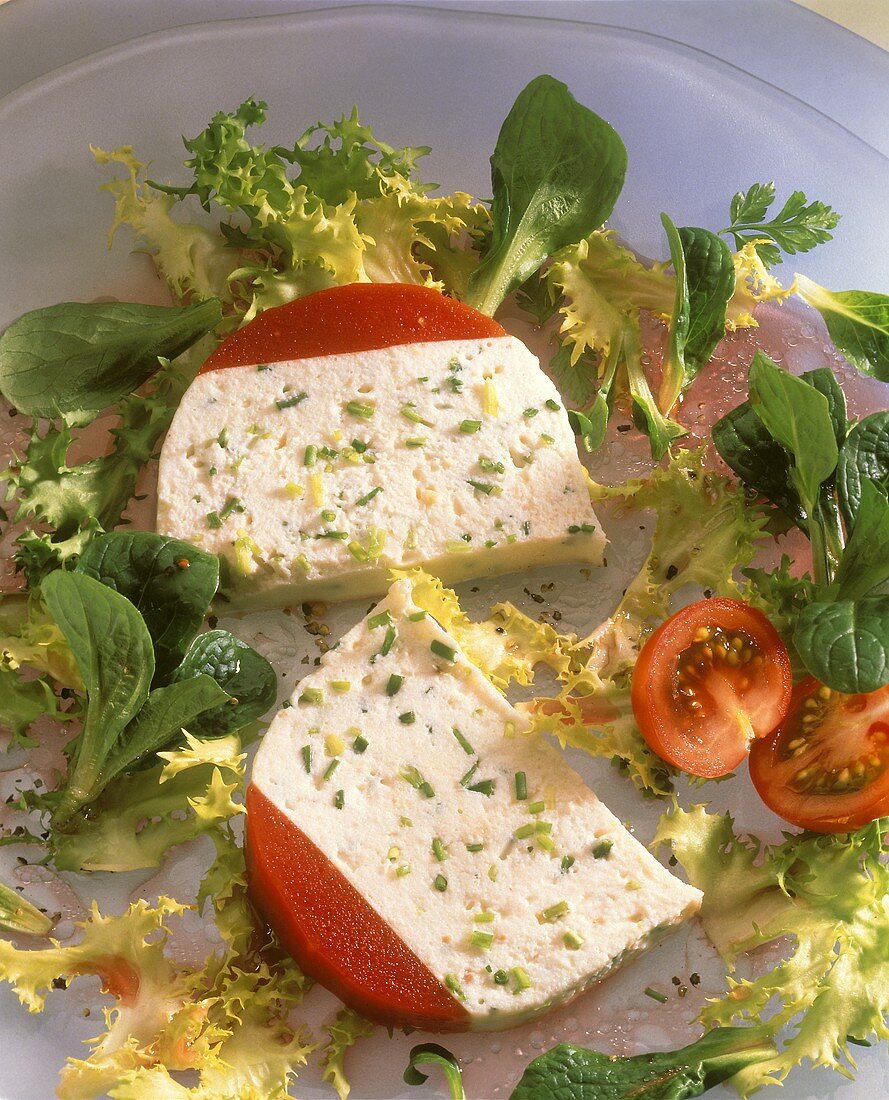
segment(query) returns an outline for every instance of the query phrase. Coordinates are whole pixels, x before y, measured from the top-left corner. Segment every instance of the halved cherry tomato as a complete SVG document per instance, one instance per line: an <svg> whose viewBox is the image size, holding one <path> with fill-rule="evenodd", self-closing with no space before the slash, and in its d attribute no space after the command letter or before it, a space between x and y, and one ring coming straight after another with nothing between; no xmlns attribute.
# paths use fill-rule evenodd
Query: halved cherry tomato
<svg viewBox="0 0 889 1100"><path fill-rule="evenodd" d="M786 648L777 633L763 614L743 601L713 597L685 607L660 626L649 638L638 659L633 678L632 701L635 717L646 742L659 756L680 769L705 778L728 774L742 762L753 739L768 736L788 712L792 688L791 667Z"/></svg>
<svg viewBox="0 0 889 1100"><path fill-rule="evenodd" d="M413 284L355 283L315 292L285 305L268 309L230 336L210 355L201 368L201 373L231 367L362 351L409 343L499 337L505 336L505 330L490 317L433 289Z"/></svg>
<svg viewBox="0 0 889 1100"><path fill-rule="evenodd" d="M750 775L765 804L788 822L819 832L847 832L889 814L889 685L867 695L846 695L833 691L809 676L795 687L789 714L771 736L753 746L750 758Z"/></svg>

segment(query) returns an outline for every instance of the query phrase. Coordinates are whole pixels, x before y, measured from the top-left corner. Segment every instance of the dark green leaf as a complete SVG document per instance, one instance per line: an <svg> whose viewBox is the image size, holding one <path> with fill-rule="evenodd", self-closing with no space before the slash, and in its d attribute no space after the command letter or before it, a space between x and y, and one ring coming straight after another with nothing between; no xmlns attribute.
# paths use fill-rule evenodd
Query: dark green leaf
<svg viewBox="0 0 889 1100"><path fill-rule="evenodd" d="M802 191L793 192L780 210L772 219L768 219L768 212L775 199L775 185L771 182L767 184L753 184L746 193L740 192L733 197L730 207L731 225L721 231L722 235L732 235L736 248L741 248L746 242L757 241L756 250L767 267L779 262L781 251L790 255L808 251L830 239L840 217L831 207L818 200L809 201Z"/></svg>
<svg viewBox="0 0 889 1100"><path fill-rule="evenodd" d="M240 728L264 714L275 701L277 689L276 676L270 664L259 654L245 643L224 630L212 630L195 639L180 666L173 675L174 683L203 674L210 676L232 697L231 701L207 711L192 721L189 732L200 737L222 736Z"/></svg>
<svg viewBox="0 0 889 1100"><path fill-rule="evenodd" d="M185 651L200 627L218 585L219 563L216 557L179 540L146 532L115 532L92 539L81 556L75 571L91 576L119 592L132 602L142 615L154 643L157 683L164 683L181 661Z"/></svg>
<svg viewBox="0 0 889 1100"><path fill-rule="evenodd" d="M791 463L784 448L773 440L764 425L746 400L714 424L712 431L713 442L724 461L744 483L776 505L798 526L806 532L808 521L797 493L790 480Z"/></svg>
<svg viewBox="0 0 889 1100"><path fill-rule="evenodd" d="M836 577L839 600L856 599L867 594L889 580L889 503L884 492L870 479L865 478L860 485L860 500L855 526L844 550Z"/></svg>
<svg viewBox="0 0 889 1100"><path fill-rule="evenodd" d="M797 293L808 304L819 311L825 322L831 338L836 346L857 369L884 382L889 382L889 295L857 290L832 292L802 276L797 276Z"/></svg>
<svg viewBox="0 0 889 1100"><path fill-rule="evenodd" d="M146 701L154 671L154 659L151 638L139 613L127 599L90 577L58 570L45 579L41 589L48 608L71 648L87 693L87 707L84 725L75 745L66 785L55 819L55 824L61 824L74 812L91 799L107 759L116 749L119 738Z"/></svg>
<svg viewBox="0 0 889 1100"><path fill-rule="evenodd" d="M589 453L594 452L603 443L608 417L608 411L607 402L601 394L597 394L593 406L584 413L574 410L568 410L569 422L576 435L580 435L585 450Z"/></svg>
<svg viewBox="0 0 889 1100"><path fill-rule="evenodd" d="M709 362L715 348L724 335L726 306L735 288L735 273L732 255L726 243L708 230L694 227L684 227L677 230L666 214L660 216L668 239L676 280L676 289L659 400L660 410L669 413L685 388Z"/></svg>
<svg viewBox="0 0 889 1100"><path fill-rule="evenodd" d="M602 225L611 212L623 185L627 162L625 145L611 126L575 100L564 84L545 74L536 78L521 92L503 124L491 159L493 196L492 208L493 230L491 247L471 277L467 302L491 316L506 296L529 278L550 254L587 236Z"/></svg>
<svg viewBox="0 0 889 1100"><path fill-rule="evenodd" d="M776 1052L766 1027L714 1028L690 1046L674 1051L629 1057L611 1056L566 1044L560 1044L531 1062L511 1096L511 1100L658 1100L685 1100L699 1095L729 1078L747 1066L774 1057Z"/></svg>
<svg viewBox="0 0 889 1100"><path fill-rule="evenodd" d="M749 398L751 406L771 436L789 452L793 460L789 478L799 496L806 514L811 518L814 512L822 483L833 475L838 461L838 449L827 398L812 386L781 369L762 352L758 350L749 370Z"/></svg>
<svg viewBox="0 0 889 1100"><path fill-rule="evenodd" d="M440 1067L446 1078L451 1100L465 1100L465 1094L462 1083L461 1071L454 1055L444 1047L432 1042L415 1046L411 1051L409 1064L403 1075L404 1082L410 1085L423 1085L429 1076L416 1068L420 1065L434 1065Z"/></svg>
<svg viewBox="0 0 889 1100"><path fill-rule="evenodd" d="M853 426L840 451L837 473L837 482L839 501L847 527L852 531L860 504L863 480L868 478L879 484L889 485L889 411L880 411L866 417Z"/></svg>
<svg viewBox="0 0 889 1100"><path fill-rule="evenodd" d="M95 795L119 774L131 768L150 754L157 752L179 736L183 728L192 731L196 717L213 708L224 706L230 697L209 675L199 675L152 691L136 718L127 727L125 735L102 769L101 786L94 791Z"/></svg>
<svg viewBox="0 0 889 1100"><path fill-rule="evenodd" d="M811 603L800 613L794 634L794 643L809 672L830 688L848 694L867 693L878 689L889 681L889 596L873 596L855 600Z"/></svg>
<svg viewBox="0 0 889 1100"><path fill-rule="evenodd" d="M68 413L98 412L140 387L159 367L159 357L174 359L215 326L221 319L220 304L215 298L182 308L150 306L131 303L64 303L27 313L12 323L0 336L0 392L19 410L33 416L52 417Z"/></svg>
<svg viewBox="0 0 889 1100"><path fill-rule="evenodd" d="M848 430L847 409L845 395L832 369L826 367L816 369L803 373L800 378L819 392L823 394L828 404L828 410L838 447L842 446Z"/></svg>

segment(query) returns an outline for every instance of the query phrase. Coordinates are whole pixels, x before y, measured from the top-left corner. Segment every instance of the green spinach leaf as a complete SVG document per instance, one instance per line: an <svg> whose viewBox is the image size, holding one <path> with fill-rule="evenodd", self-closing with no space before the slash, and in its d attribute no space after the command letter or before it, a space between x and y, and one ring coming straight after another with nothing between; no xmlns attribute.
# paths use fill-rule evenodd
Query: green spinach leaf
<svg viewBox="0 0 889 1100"><path fill-rule="evenodd" d="M889 382L889 296L872 292L855 290L833 292L802 276L797 274L797 294L822 315L833 343L857 369L882 381Z"/></svg>
<svg viewBox="0 0 889 1100"><path fill-rule="evenodd" d="M231 697L230 701L207 711L192 720L188 731L199 737L222 736L263 715L276 699L277 685L275 672L267 661L248 645L224 630L212 630L197 637L189 649L181 665L175 671L172 678L174 683L204 674L213 678Z"/></svg>
<svg viewBox="0 0 889 1100"><path fill-rule="evenodd" d="M727 304L735 289L735 272L732 254L724 241L710 231L694 227L676 228L666 214L661 214L661 219L667 235L676 281L675 299L670 323L667 350L658 404L664 413L669 414L685 388L709 362L715 348L725 333L725 317Z"/></svg>
<svg viewBox="0 0 889 1100"><path fill-rule="evenodd" d="M219 300L211 299L185 307L163 307L126 303L64 303L29 312L12 323L0 336L0 391L13 406L28 415L52 418L65 414L97 413L141 386L159 368L159 357L174 359L222 320Z"/></svg>
<svg viewBox="0 0 889 1100"><path fill-rule="evenodd" d="M211 677L204 674L152 690L136 717L127 728L125 737L121 738L116 749L109 757L102 769L101 782L95 793L102 789L119 774L128 770L148 756L162 749L179 736L183 728L191 731L195 718L230 701L230 695Z"/></svg>
<svg viewBox="0 0 889 1100"><path fill-rule="evenodd" d="M809 672L827 686L847 694L867 693L877 690L889 681L889 596L869 596L857 600L845 599L829 602L820 601L809 604L799 615L794 632L794 644Z"/></svg>
<svg viewBox="0 0 889 1100"><path fill-rule="evenodd" d="M838 590L838 598L853 600L866 595L889 580L889 503L884 492L871 479L863 479L860 488L860 502L855 526L844 550L835 579Z"/></svg>
<svg viewBox="0 0 889 1100"><path fill-rule="evenodd" d="M750 367L749 380L749 398L751 406L771 436L789 452L793 460L790 470L790 479L799 496L805 512L811 518L815 510L821 484L832 476L836 468L839 454L828 399L813 387L779 367L762 352L758 350Z"/></svg>
<svg viewBox="0 0 889 1100"><path fill-rule="evenodd" d="M154 656L150 635L138 611L126 598L91 577L58 570L45 579L42 593L48 608L71 648L87 693L87 706L83 728L74 745L67 782L53 819L55 827L61 826L70 816L94 797L107 759L115 750L126 727L139 711L147 698L154 670Z"/></svg>
<svg viewBox="0 0 889 1100"><path fill-rule="evenodd" d="M511 1096L511 1100L664 1100L682 1100L698 1096L729 1078L747 1066L773 1057L776 1052L765 1027L715 1028L687 1047L674 1051L629 1057L612 1056L566 1044L559 1044L530 1063Z"/></svg>
<svg viewBox="0 0 889 1100"><path fill-rule="evenodd" d="M155 683L164 683L181 661L190 643L199 629L217 588L219 579L219 563L216 557L182 541L148 532L114 532L91 539L79 560L76 571L91 576L124 595L141 613L153 641L156 667Z"/></svg>
<svg viewBox="0 0 889 1100"><path fill-rule="evenodd" d="M878 484L889 485L889 411L880 411L864 418L852 427L840 451L837 473L837 486L840 505L847 527L853 531L861 500L862 486L865 479L870 479Z"/></svg>
<svg viewBox="0 0 889 1100"><path fill-rule="evenodd" d="M520 93L503 124L491 159L493 199L491 209L493 228L490 248L470 280L467 302L491 316L508 294L527 280L552 253L596 231L610 215L623 184L628 159L623 142L611 126L575 100L564 84L545 74L535 79Z"/></svg>

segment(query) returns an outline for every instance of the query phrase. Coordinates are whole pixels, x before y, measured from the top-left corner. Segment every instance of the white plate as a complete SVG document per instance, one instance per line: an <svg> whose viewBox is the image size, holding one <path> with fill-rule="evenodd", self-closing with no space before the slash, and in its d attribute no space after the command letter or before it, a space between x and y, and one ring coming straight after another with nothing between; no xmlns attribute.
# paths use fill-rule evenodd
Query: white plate
<svg viewBox="0 0 889 1100"><path fill-rule="evenodd" d="M614 124L628 145L631 168L612 223L646 255L664 255L658 213L667 209L677 224L724 225L730 195L757 180L775 179L781 195L797 187L834 205L845 214L838 240L799 262L805 272L836 289L889 287L889 175L885 158L810 107L728 65L654 34L512 16L369 7L183 28L135 40L50 75L0 104L0 326L27 309L67 299L86 300L104 294L148 301L165 300L146 260L129 256L122 241L109 255L104 246L111 205L86 146L132 143L140 155L153 158L154 177L175 176L183 155L178 134L195 134L218 108L232 109L250 93L271 104L264 141L288 141L318 118L330 118L358 105L379 136L394 143L433 145L423 176L484 196L489 190L487 163L501 120L520 88L534 75L546 71L567 82L576 96ZM646 985L704 968L713 954L694 928L621 972L598 991L538 1025L497 1036L455 1038L448 1043L466 1062L466 1088L471 1097L507 1096L525 1063L557 1038L630 1052L692 1037L692 997L660 1007L641 994ZM79 1054L78 1041L97 1029L81 1019L79 993L55 994L45 1015L28 1019L5 987L0 992L0 1022L3 1028L0 1093L5 1100L43 1100L52 1092L64 1054ZM400 1083L408 1051L418 1037L389 1039L383 1035L358 1047L349 1062L355 1098L445 1095L436 1084L412 1091ZM788 1100L830 1096L858 1100L889 1094L885 1055L863 1051L857 1084L823 1073L796 1072L782 1094ZM635 819L641 839L649 839L658 810L592 768L596 784L617 814ZM141 879L110 883L96 875L86 885L123 903ZM306 1011L315 1023L330 1011L330 1001L313 994ZM308 1073L296 1087L303 1097L328 1096ZM497 588L522 600L521 583L508 582Z"/></svg>

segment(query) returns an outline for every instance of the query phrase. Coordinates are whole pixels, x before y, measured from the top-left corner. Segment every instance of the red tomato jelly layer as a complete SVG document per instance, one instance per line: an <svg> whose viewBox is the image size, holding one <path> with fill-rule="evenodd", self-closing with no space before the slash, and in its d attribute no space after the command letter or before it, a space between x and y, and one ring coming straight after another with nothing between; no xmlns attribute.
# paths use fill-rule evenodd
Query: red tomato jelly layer
<svg viewBox="0 0 889 1100"><path fill-rule="evenodd" d="M410 1026L435 1031L466 1031L470 1026L470 1015L446 990L439 981L318 848L252 783L247 790L246 848L248 883L251 899L301 968L365 1017L385 1025Z"/></svg>
<svg viewBox="0 0 889 1100"><path fill-rule="evenodd" d="M316 292L282 306L265 310L246 326L232 334L210 355L201 368L201 373L232 367L364 351L407 343L502 337L506 331L490 317L433 289L411 284L355 283Z"/></svg>

